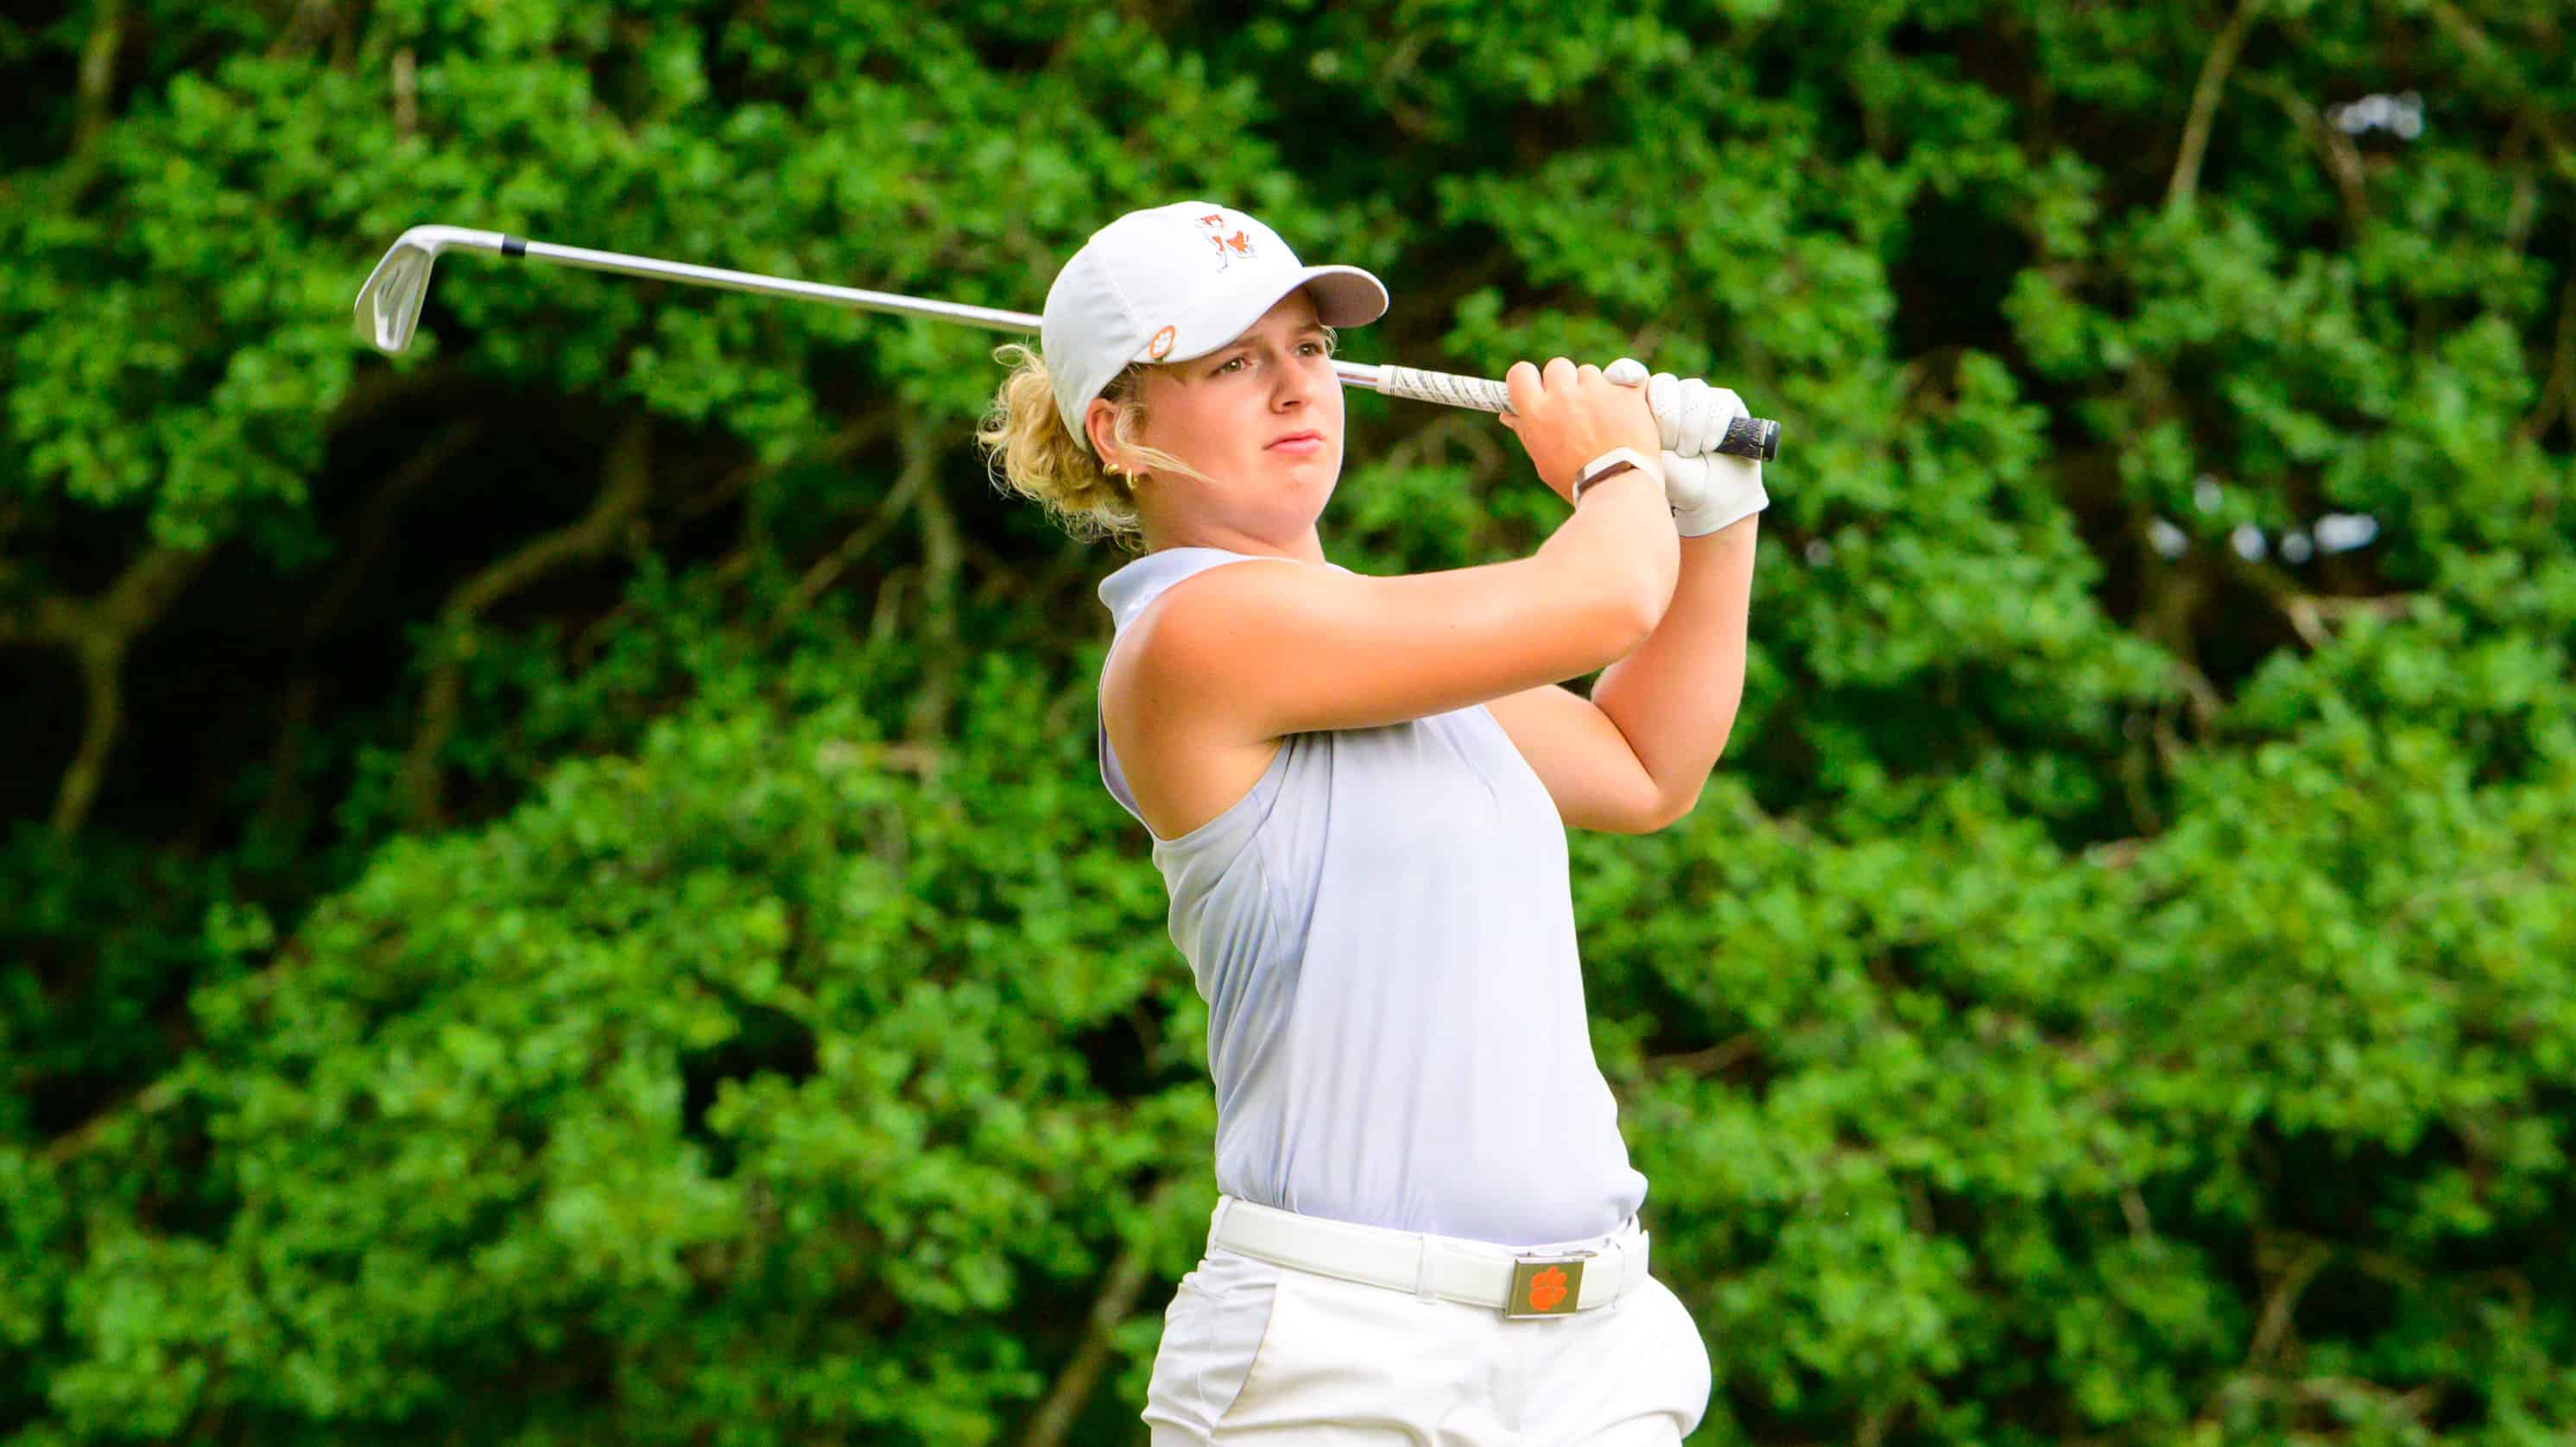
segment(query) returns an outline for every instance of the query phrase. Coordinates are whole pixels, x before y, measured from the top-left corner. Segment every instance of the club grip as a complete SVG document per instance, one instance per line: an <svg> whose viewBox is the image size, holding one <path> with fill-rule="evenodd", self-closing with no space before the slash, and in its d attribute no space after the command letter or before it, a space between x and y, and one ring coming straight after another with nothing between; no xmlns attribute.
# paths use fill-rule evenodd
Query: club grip
<svg viewBox="0 0 2576 1447"><path fill-rule="evenodd" d="M1714 449L1718 453L1768 462L1777 456L1779 424L1773 419L1738 416L1730 420L1725 436Z"/></svg>
<svg viewBox="0 0 2576 1447"><path fill-rule="evenodd" d="M1498 413L1511 412L1506 385L1499 381L1382 364L1378 369L1378 390L1385 394L1444 405ZM1777 456L1779 425L1775 420L1747 416L1734 418L1714 452L1767 462Z"/></svg>

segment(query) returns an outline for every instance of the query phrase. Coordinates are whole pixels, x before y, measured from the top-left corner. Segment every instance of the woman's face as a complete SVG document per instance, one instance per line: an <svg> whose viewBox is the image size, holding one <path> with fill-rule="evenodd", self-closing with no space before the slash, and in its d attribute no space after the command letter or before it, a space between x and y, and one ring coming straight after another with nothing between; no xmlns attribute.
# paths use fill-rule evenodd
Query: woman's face
<svg viewBox="0 0 2576 1447"><path fill-rule="evenodd" d="M1200 358L1147 369L1142 382L1147 415L1137 439L1186 463L1209 480L1149 475L1138 494L1152 521L1178 537L1227 535L1280 540L1311 530L1335 486L1343 454L1344 400L1332 368L1329 341L1310 297L1302 289L1288 294L1234 341ZM1095 400L1089 418L1094 445L1106 459L1119 460L1111 430L1115 404Z"/></svg>

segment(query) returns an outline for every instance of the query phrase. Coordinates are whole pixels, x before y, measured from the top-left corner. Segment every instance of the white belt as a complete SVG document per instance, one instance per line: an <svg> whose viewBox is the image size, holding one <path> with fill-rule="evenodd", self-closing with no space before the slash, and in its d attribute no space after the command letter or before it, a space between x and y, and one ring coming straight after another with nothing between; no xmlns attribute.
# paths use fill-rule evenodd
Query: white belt
<svg viewBox="0 0 2576 1447"><path fill-rule="evenodd" d="M1606 1306L1647 1278L1649 1236L1633 1219L1592 1248L1569 1251L1519 1251L1498 1244L1349 1223L1284 1211L1221 1195L1211 1230L1210 1244L1281 1266L1501 1311L1507 1318L1555 1316Z"/></svg>

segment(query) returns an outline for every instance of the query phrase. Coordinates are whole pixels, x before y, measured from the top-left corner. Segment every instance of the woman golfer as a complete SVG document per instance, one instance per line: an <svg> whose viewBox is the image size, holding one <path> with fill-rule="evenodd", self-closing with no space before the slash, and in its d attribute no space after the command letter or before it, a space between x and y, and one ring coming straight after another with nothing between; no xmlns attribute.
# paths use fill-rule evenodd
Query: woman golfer
<svg viewBox="0 0 2576 1447"><path fill-rule="evenodd" d="M1270 228L1234 209L1194 202L1129 213L1098 232L1066 263L1045 300L1040 356L1021 349L982 436L1010 483L1086 534L1140 535L1145 552L1100 584L1115 630L1099 685L1103 782L1148 831L1170 895L1170 931L1209 1006L1218 1190L1207 1251L1171 1300L1143 1414L1154 1443L1674 1444L1701 1419L1712 1377L1688 1311L1648 1270L1643 1196L1589 1041L1572 918L1565 827L1648 832L1687 812L1721 749L1740 695L1759 465L1700 454L1743 409L1733 394L1616 363L1609 375L1559 359L1510 369L1511 425L1544 483L1574 506L1530 557L1452 571L1378 578L1327 563L1317 528L1342 466L1345 416L1331 329L1372 322L1388 305L1379 280L1350 266L1304 267ZM1607 667L1590 700L1557 684Z"/></svg>

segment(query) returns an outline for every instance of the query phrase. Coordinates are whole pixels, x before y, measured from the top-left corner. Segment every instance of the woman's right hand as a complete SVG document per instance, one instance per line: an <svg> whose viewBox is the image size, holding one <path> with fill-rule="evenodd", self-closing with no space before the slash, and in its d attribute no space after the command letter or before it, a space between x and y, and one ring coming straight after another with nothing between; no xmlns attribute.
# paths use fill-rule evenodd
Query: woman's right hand
<svg viewBox="0 0 2576 1447"><path fill-rule="evenodd" d="M1502 415L1503 422L1519 437L1544 483L1570 502L1573 480L1584 463L1624 445L1652 459L1660 449L1660 434L1644 389L1607 382L1599 367L1558 357L1550 359L1543 370L1524 360L1511 367L1504 378L1513 411Z"/></svg>

